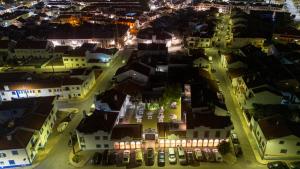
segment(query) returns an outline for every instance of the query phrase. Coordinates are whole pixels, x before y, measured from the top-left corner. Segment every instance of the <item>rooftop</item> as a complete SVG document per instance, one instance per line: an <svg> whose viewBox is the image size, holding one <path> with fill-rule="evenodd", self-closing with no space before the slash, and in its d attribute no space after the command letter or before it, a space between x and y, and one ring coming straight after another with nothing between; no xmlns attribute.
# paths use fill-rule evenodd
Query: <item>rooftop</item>
<svg viewBox="0 0 300 169"><path fill-rule="evenodd" d="M96 109L93 113L93 114L82 119L76 129L80 132L83 133L94 133L98 131L111 132L114 126L117 119L119 113L115 112L106 112L100 111Z"/></svg>

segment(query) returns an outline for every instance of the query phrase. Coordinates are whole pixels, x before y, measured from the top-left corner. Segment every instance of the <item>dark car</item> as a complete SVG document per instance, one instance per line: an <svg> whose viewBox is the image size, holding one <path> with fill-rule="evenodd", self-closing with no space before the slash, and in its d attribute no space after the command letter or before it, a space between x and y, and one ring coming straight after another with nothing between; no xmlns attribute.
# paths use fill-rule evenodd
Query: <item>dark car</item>
<svg viewBox="0 0 300 169"><path fill-rule="evenodd" d="M293 169L300 169L300 161L293 161L295 162L290 162L290 168Z"/></svg>
<svg viewBox="0 0 300 169"><path fill-rule="evenodd" d="M92 164L98 165L101 164L102 156L102 154L98 152L96 152L93 156L92 160Z"/></svg>
<svg viewBox="0 0 300 169"><path fill-rule="evenodd" d="M152 148L147 148L146 159L146 165L151 166L154 164L154 149Z"/></svg>
<svg viewBox="0 0 300 169"><path fill-rule="evenodd" d="M186 155L187 153L187 164L194 164L194 160L193 151L187 151Z"/></svg>
<svg viewBox="0 0 300 169"><path fill-rule="evenodd" d="M104 150L103 154L102 163L104 165L108 165L108 150Z"/></svg>
<svg viewBox="0 0 300 169"><path fill-rule="evenodd" d="M118 157L117 158L117 153L115 152L113 152L109 154L108 159L108 165L112 165L116 164L117 161L116 161Z"/></svg>
<svg viewBox="0 0 300 169"><path fill-rule="evenodd" d="M289 169L288 165L284 162L280 161L275 161L273 162L269 162L267 165L268 168L271 169Z"/></svg>
<svg viewBox="0 0 300 169"><path fill-rule="evenodd" d="M165 166L165 152L162 150L161 149L158 153L158 166Z"/></svg>

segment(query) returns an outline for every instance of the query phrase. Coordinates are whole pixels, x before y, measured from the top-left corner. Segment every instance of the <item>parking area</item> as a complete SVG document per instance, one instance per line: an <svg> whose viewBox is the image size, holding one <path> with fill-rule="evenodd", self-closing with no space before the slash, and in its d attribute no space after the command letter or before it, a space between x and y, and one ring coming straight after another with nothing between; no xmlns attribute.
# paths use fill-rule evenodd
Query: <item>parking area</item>
<svg viewBox="0 0 300 169"><path fill-rule="evenodd" d="M153 148L142 149L128 150L106 150L102 152L96 152L91 159L90 162L91 165L100 166L104 166L133 168L146 166L161 167L168 165L176 166L199 166L203 163L223 163L223 159L221 154L219 153L217 149L207 148L186 148L179 147L175 148L167 148L154 150Z"/></svg>

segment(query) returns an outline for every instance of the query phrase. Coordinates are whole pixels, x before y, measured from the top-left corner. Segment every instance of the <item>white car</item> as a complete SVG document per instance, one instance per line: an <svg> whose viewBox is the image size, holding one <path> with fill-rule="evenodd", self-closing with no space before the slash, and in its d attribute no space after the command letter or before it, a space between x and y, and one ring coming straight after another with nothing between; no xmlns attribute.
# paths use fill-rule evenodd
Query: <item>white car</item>
<svg viewBox="0 0 300 169"><path fill-rule="evenodd" d="M215 160L218 162L223 162L223 160L222 156L218 151L217 149L213 149L212 151L215 157Z"/></svg>
<svg viewBox="0 0 300 169"><path fill-rule="evenodd" d="M176 158L175 149L173 148L169 148L169 156L168 157L170 164L176 164L177 160Z"/></svg>
<svg viewBox="0 0 300 169"><path fill-rule="evenodd" d="M196 160L201 161L203 159L203 155L201 151L201 149L197 148L193 150L195 151L195 156Z"/></svg>
<svg viewBox="0 0 300 169"><path fill-rule="evenodd" d="M59 124L57 128L57 130L59 133L63 132L66 128L69 122L63 122Z"/></svg>
<svg viewBox="0 0 300 169"><path fill-rule="evenodd" d="M130 151L128 150L124 150L123 155L123 164L129 164L130 156Z"/></svg>

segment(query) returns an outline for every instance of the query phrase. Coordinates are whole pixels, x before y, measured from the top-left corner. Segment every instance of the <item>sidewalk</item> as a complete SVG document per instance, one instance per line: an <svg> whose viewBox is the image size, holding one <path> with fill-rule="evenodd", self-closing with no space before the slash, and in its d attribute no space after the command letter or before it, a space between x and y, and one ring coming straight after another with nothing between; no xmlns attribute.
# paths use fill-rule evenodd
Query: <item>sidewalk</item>
<svg viewBox="0 0 300 169"><path fill-rule="evenodd" d="M95 152L96 151L83 151L79 150L79 147L77 143L75 146L75 151L77 156L78 154L80 161L77 163L73 161L74 153L73 155L73 150L70 151L68 159L70 164L75 167L80 168L85 166L90 160Z"/></svg>

